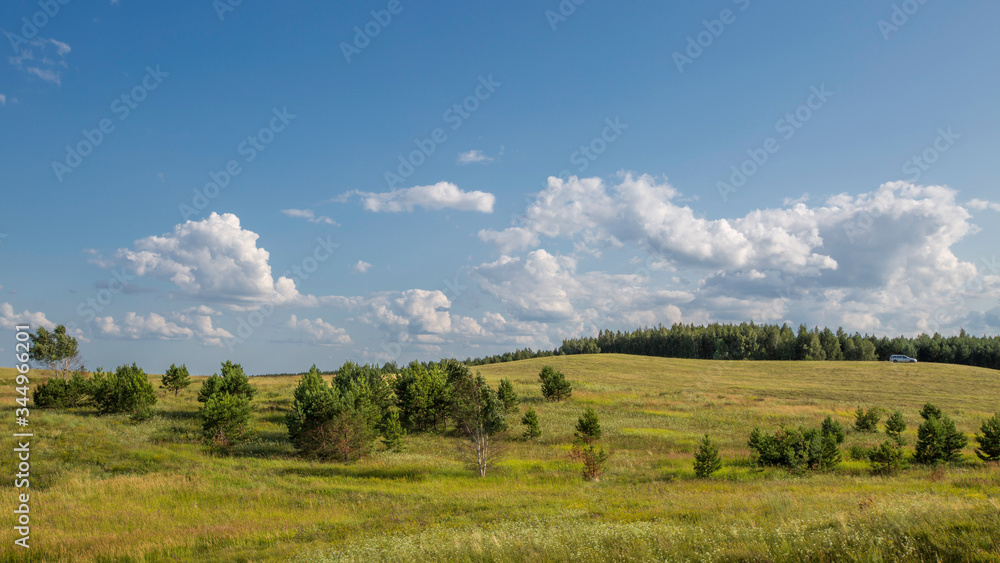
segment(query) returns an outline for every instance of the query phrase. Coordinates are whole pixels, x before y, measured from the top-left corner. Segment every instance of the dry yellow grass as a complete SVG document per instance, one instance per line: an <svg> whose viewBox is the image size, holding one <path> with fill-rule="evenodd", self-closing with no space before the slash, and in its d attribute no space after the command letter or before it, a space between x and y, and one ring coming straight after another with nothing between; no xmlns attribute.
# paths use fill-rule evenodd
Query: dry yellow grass
<svg viewBox="0 0 1000 563"><path fill-rule="evenodd" d="M350 467L297 459L286 439L283 421L296 377L256 378L256 439L227 456L212 455L197 440L197 382L178 397L160 396L157 419L136 426L121 418L99 417L84 408L71 412L32 411L32 560L97 560L206 561L314 559L383 560L594 560L655 558L659 552L677 553L679 559L724 559L801 560L809 545L828 543L828 555L858 550L860 560L884 539L884 558L968 552L970 560L1000 560L1000 470L972 461L946 470L941 478L918 466L895 478L870 477L863 462L848 460L835 472L798 477L776 470L758 471L747 462L746 436L751 426L814 425L830 414L848 426L858 405L900 408L906 416L912 445L920 407L930 400L954 417L959 428L972 435L982 419L999 409L1000 379L995 371L956 366L865 363L718 362L607 355L546 358L477 368L491 383L510 377L524 403L538 411L544 436L536 444L511 439L505 461L483 480L459 457L454 438L436 435L411 436L404 454L379 453ZM592 405L601 417L605 446L615 451L600 483L585 483L567 454L577 416ZM713 480L694 480L690 453L705 432L715 439L727 464ZM560 369L575 386L571 401L555 404L542 402L536 375L544 364ZM13 370L0 369L5 420L13 419ZM16 492L8 478L0 489L0 506L13 507ZM9 541L0 550L0 560L28 560ZM880 438L852 433L846 444L872 444ZM13 474L13 456L0 454L0 473ZM0 439L0 451L12 452L10 432ZM510 417L512 431L520 433L519 415Z"/></svg>

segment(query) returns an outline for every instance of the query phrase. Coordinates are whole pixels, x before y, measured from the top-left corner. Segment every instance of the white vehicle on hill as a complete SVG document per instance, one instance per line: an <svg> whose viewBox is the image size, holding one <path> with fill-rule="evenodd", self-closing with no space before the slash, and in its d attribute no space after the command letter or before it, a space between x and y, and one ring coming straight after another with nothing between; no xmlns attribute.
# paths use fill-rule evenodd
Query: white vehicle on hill
<svg viewBox="0 0 1000 563"><path fill-rule="evenodd" d="M889 359L890 362L895 363L917 363L916 359L909 357L905 355L892 355Z"/></svg>

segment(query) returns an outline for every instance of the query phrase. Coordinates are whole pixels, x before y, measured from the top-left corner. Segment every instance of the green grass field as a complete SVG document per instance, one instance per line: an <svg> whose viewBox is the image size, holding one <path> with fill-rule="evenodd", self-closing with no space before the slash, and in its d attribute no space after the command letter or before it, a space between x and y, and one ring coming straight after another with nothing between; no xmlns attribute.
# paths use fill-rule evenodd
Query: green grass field
<svg viewBox="0 0 1000 563"><path fill-rule="evenodd" d="M177 397L160 395L155 419L136 425L121 417L99 417L86 408L68 412L32 410L32 549L12 548L13 532L7 525L0 560L13 561L578 561L1000 561L1000 469L974 459L971 438L983 419L1000 409L1000 372L952 365L827 362L728 362L599 355L545 358L476 368L493 384L510 377L523 403L538 412L544 437L536 444L520 441L520 415L511 416L505 459L484 479L462 457L455 438L436 435L409 436L405 453L381 452L352 465L306 461L294 456L283 422L297 377L255 378L256 438L227 455L212 454L200 443L196 396L201 378ZM796 476L779 469L759 470L752 465L745 438L753 426L816 425L829 414L848 427L858 405L903 409L911 452L921 407L928 400L942 408L971 439L964 463L936 470L915 465L896 477L870 477L865 462L848 458L851 444L874 445L886 437L848 432L844 460L836 471ZM569 454L575 420L588 405L598 410L604 430L603 445L614 452L599 483L585 482ZM13 488L14 369L0 369L4 414L9 430L0 441L0 506L11 515L18 491ZM725 467L710 480L695 479L691 463L696 442L707 432L719 444ZM557 404L543 403L536 375L544 364L563 371L575 386L571 401Z"/></svg>

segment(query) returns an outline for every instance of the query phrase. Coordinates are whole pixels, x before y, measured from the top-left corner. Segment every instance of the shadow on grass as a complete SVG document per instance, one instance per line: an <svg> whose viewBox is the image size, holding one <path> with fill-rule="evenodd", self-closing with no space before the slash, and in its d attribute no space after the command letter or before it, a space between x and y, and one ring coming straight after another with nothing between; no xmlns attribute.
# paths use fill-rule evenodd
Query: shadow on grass
<svg viewBox="0 0 1000 563"><path fill-rule="evenodd" d="M200 413L196 410L163 410L156 412L156 416L166 419L197 419L200 417Z"/></svg>
<svg viewBox="0 0 1000 563"><path fill-rule="evenodd" d="M542 397L523 397L518 400L519 404L544 404L548 402Z"/></svg>
<svg viewBox="0 0 1000 563"><path fill-rule="evenodd" d="M286 415L283 413L275 413L271 414L268 414L260 417L260 419L270 423L279 424L284 424L286 421Z"/></svg>
<svg viewBox="0 0 1000 563"><path fill-rule="evenodd" d="M369 479L419 481L425 481L430 473L428 469L416 467L370 467L334 462L329 462L329 465L291 468L284 469L278 472L279 475L292 475L306 477L347 477Z"/></svg>

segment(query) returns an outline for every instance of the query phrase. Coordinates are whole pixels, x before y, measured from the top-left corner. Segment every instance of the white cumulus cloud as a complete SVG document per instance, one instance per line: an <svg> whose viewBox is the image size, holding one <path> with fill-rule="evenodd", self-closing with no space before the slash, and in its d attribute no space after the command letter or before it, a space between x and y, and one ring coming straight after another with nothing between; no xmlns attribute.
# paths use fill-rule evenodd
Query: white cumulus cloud
<svg viewBox="0 0 1000 563"><path fill-rule="evenodd" d="M135 241L133 248L118 249L115 257L118 264L127 267L140 276L146 276L171 282L185 295L202 299L246 303L264 302L283 303L293 302L300 297L293 280L286 277L273 278L269 262L269 252L256 246L259 235L241 227L239 218L232 214L213 214L201 221L189 221L175 226L172 232Z"/></svg>
<svg viewBox="0 0 1000 563"><path fill-rule="evenodd" d="M346 330L341 328L336 327L320 318L312 319L299 319L295 314L292 314L286 324L287 327L297 332L301 338L310 343L326 346L344 345L352 343L351 339Z"/></svg>
<svg viewBox="0 0 1000 563"><path fill-rule="evenodd" d="M221 346L223 339L230 339L234 336L224 329L213 326L212 316L220 315L218 311L203 305L164 315L153 312L144 315L129 311L124 317L116 321L113 316L97 317L94 322L99 333L102 337L138 340L190 340L196 338L205 346Z"/></svg>

